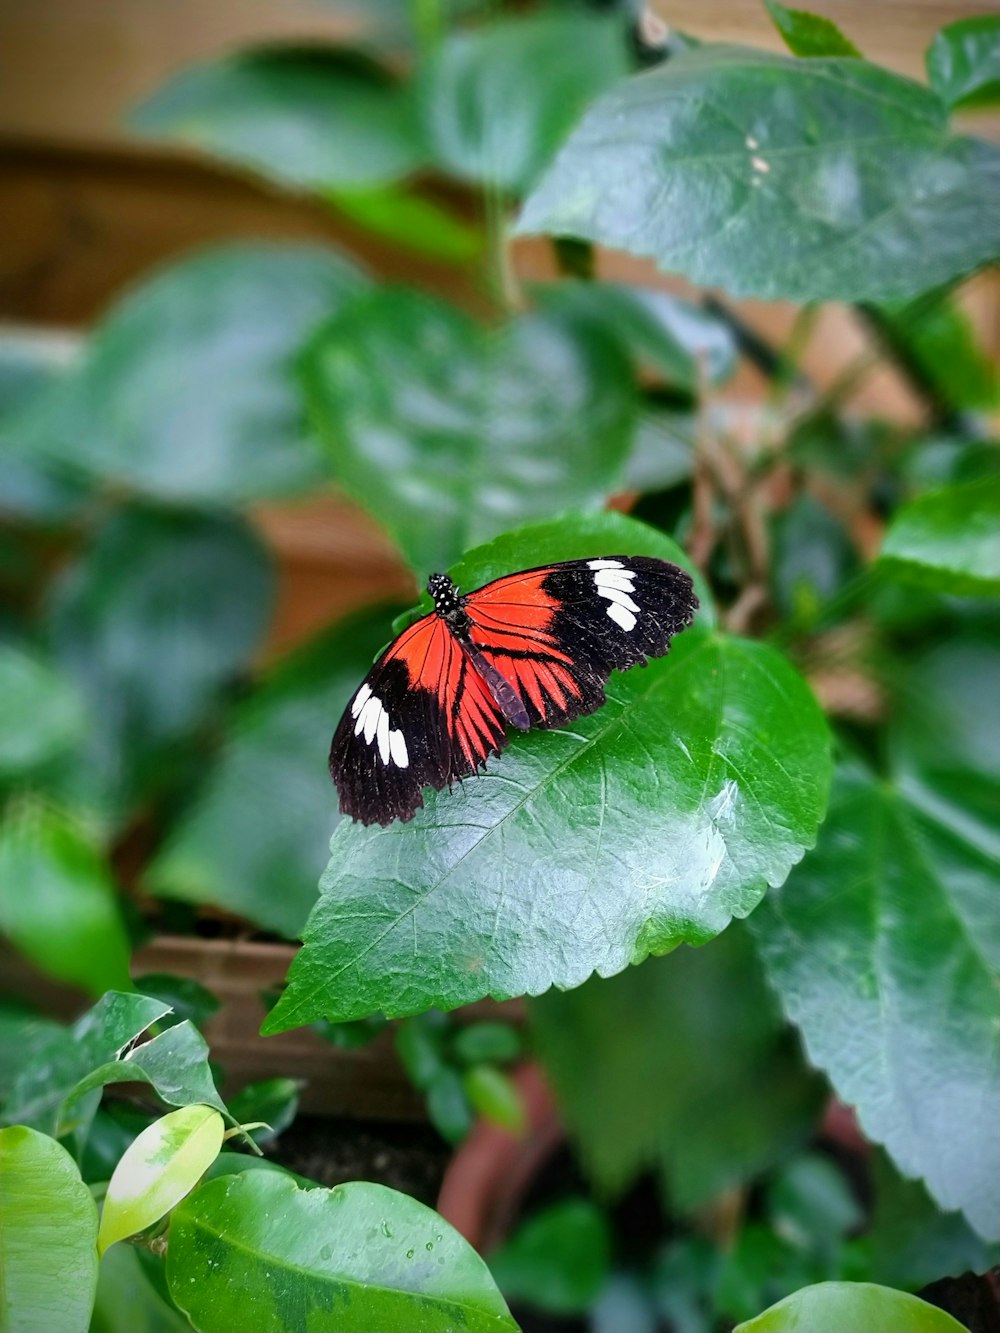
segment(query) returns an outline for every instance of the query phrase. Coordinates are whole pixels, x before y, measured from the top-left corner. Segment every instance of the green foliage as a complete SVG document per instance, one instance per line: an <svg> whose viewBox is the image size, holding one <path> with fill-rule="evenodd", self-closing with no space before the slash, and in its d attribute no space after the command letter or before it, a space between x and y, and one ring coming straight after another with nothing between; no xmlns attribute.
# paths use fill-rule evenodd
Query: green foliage
<svg viewBox="0 0 1000 1333"><path fill-rule="evenodd" d="M502 997L578 985L595 969L605 976L685 941L702 943L757 904L768 883L780 883L812 839L826 801L828 746L825 724L806 688L782 659L764 646L716 634L702 621L678 639L669 657L615 680L606 707L563 731L531 733L504 755L503 771L428 801L411 823L382 829L342 824L331 845L331 861L284 994L263 1028L271 1033L325 1016L343 1021L377 1010L394 1017L436 1005L451 1008L488 994ZM618 549L684 560L670 540L618 515L532 527L468 556L453 573L460 585L474 587L508 569ZM561 847L558 864L546 859L552 845Z"/></svg>
<svg viewBox="0 0 1000 1333"><path fill-rule="evenodd" d="M3 1256L3 1280L0 1284L0 1326L8 1333L87 1333L97 1279L97 1208L70 1154L54 1140L30 1128L15 1126L0 1130L0 1252Z"/></svg>
<svg viewBox="0 0 1000 1333"><path fill-rule="evenodd" d="M304 366L307 394L314 418L342 483L384 524L411 565L423 575L448 567L468 549L524 521L546 517L568 506L601 503L614 488L630 442L636 401L627 360L615 343L598 329L573 327L541 315L526 316L486 333L458 310L410 291L389 289L362 296L322 331L311 347Z"/></svg>
<svg viewBox="0 0 1000 1333"><path fill-rule="evenodd" d="M298 1110L299 1094L303 1082L291 1078L277 1077L249 1083L230 1099L230 1114L242 1124L263 1122L263 1126L247 1131L252 1140L260 1145L271 1143L293 1123Z"/></svg>
<svg viewBox="0 0 1000 1333"><path fill-rule="evenodd" d="M963 1333L963 1326L945 1312L909 1294L866 1283L829 1282L802 1289L756 1317L738 1325L733 1333L798 1333L806 1328L811 1333L841 1333L848 1328L864 1329L868 1333L899 1333L903 1328L908 1333Z"/></svg>
<svg viewBox="0 0 1000 1333"><path fill-rule="evenodd" d="M1000 593L1000 475L951 487L920 496L898 512L882 546L882 562L893 575L930 589L964 596Z"/></svg>
<svg viewBox="0 0 1000 1333"><path fill-rule="evenodd" d="M459 1323L471 1333L495 1333L516 1328L482 1260L442 1219L419 1203L382 1186L362 1183L302 1191L288 1178L267 1172L253 1172L205 1183L174 1210L171 1218L167 1270L171 1293L201 1333L229 1333L236 1328L253 1328L261 1333L281 1333L292 1323L304 1323L319 1333L362 1333L373 1328L421 1333L442 1333Z"/></svg>
<svg viewBox="0 0 1000 1333"><path fill-rule="evenodd" d="M1000 100L1000 19L995 15L984 15L977 17L959 20L942 28L936 35L926 55L927 73L932 86L948 107L994 105Z"/></svg>
<svg viewBox="0 0 1000 1333"><path fill-rule="evenodd" d="M790 51L797 56L809 58L826 57L859 57L861 53L830 19L801 10L787 7L776 0L764 0L767 10Z"/></svg>
<svg viewBox="0 0 1000 1333"><path fill-rule="evenodd" d="M277 47L245 52L184 71L132 113L132 127L143 134L172 138L256 171L288 187L310 189L333 187L355 189L383 185L400 179L420 164L422 153L414 127L411 97L375 61L361 53L344 49Z"/></svg>
<svg viewBox="0 0 1000 1333"><path fill-rule="evenodd" d="M321 477L319 458L306 436L302 406L295 389L291 361L310 331L363 283L358 268L331 251L310 245L236 244L210 248L171 265L132 290L102 321L90 340L81 364L56 386L56 398L48 415L32 422L31 440L39 451L98 478L122 484L154 500L217 505L303 491Z"/></svg>
<svg viewBox="0 0 1000 1333"><path fill-rule="evenodd" d="M324 739L388 635L388 614L374 612L352 619L326 633L274 668L232 716L226 747L146 872L144 883L153 893L190 902L216 904L289 938L299 934L313 903L330 836L339 821L322 769Z"/></svg>
<svg viewBox="0 0 1000 1333"><path fill-rule="evenodd" d="M524 1222L498 1252L490 1256L490 1267L495 1279L508 1300L525 1303L544 1312L564 1316L584 1313L594 1304L609 1276L611 1256L611 1238L606 1217L592 1201L582 1198L571 1198L551 1206Z"/></svg>
<svg viewBox="0 0 1000 1333"><path fill-rule="evenodd" d="M79 740L85 727L81 702L70 681L35 654L15 644L0 643L0 781L8 781L27 774L66 752Z"/></svg>
<svg viewBox="0 0 1000 1333"><path fill-rule="evenodd" d="M804 1067L763 978L746 929L733 924L709 948L684 949L604 982L596 979L573 991L551 993L531 1003L531 1018L536 1041L570 1131L590 1175L602 1190L619 1193L649 1166L657 1168L670 1204L686 1212L760 1173L810 1132L821 1105L822 1085Z"/></svg>
<svg viewBox="0 0 1000 1333"><path fill-rule="evenodd" d="M111 873L98 849L72 819L62 812L30 801L9 808L0 825L0 930L44 971L58 980L75 984L96 997L109 988L130 989L128 963L130 947Z"/></svg>
<svg viewBox="0 0 1000 1333"><path fill-rule="evenodd" d="M860 59L829 59L818 65L751 49L705 45L681 53L655 69L622 82L590 108L525 203L517 231L575 237L653 257L662 268L739 295L807 301L905 299L965 275L1000 253L1000 149L984 141L952 133L938 97L916 84Z"/></svg>

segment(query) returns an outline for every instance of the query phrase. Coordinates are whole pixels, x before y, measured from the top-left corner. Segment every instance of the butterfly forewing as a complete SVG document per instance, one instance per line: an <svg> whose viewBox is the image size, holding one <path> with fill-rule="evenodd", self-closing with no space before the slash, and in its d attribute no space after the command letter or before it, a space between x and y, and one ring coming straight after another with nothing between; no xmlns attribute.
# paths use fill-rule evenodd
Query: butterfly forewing
<svg viewBox="0 0 1000 1333"><path fill-rule="evenodd" d="M432 591L439 609L408 628L378 661L349 704L333 738L329 768L339 790L343 812L367 824L409 819L423 802L423 787L442 788L475 772L507 743L504 721L522 729L530 725L555 726L598 708L605 700L605 684L612 670L640 665L667 652L671 638L691 623L697 604L690 577L680 568L659 559L618 555L550 565L505 576L459 599L447 579L444 592Z"/></svg>

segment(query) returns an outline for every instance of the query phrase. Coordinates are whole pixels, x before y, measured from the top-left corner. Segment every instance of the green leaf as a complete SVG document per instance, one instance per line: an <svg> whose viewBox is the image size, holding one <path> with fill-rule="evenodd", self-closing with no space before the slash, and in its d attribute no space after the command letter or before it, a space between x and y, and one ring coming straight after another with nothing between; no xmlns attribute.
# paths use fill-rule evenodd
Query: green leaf
<svg viewBox="0 0 1000 1333"><path fill-rule="evenodd" d="M198 1031L186 1020L137 1045L138 1038L169 1011L162 1003L144 996L110 991L72 1027L52 1035L42 1047L26 1053L17 1070L2 1119L7 1123L26 1122L59 1138L73 1133L78 1146L84 1143L104 1085L121 1082L147 1082L162 1100L172 1107L203 1103L229 1115L215 1087L208 1059L208 1047Z"/></svg>
<svg viewBox="0 0 1000 1333"><path fill-rule="evenodd" d="M957 21L945 26L936 35L926 55L927 72L932 86L948 107L994 105L1000 101L1000 18L995 15L983 15Z"/></svg>
<svg viewBox="0 0 1000 1333"><path fill-rule="evenodd" d="M517 1330L482 1260L444 1220L414 1200L379 1185L360 1183L303 1191L284 1176L258 1171L204 1183L172 1213L167 1264L170 1291L200 1333L231 1333L235 1329L252 1329L257 1333L282 1333L290 1327L307 1327L314 1333L441 1333L459 1326L470 1333Z"/></svg>
<svg viewBox="0 0 1000 1333"><path fill-rule="evenodd" d="M775 25L793 55L806 58L827 57L860 57L861 53L830 19L801 10L787 7L776 0L764 0L765 5Z"/></svg>
<svg viewBox="0 0 1000 1333"><path fill-rule="evenodd" d="M996 476L945 488L918 498L898 511L882 545L881 562L893 575L933 590L960 595L980 595L1000 593L1000 476Z"/></svg>
<svg viewBox="0 0 1000 1333"><path fill-rule="evenodd" d="M60 793L114 814L147 787L162 783L176 757L172 746L205 720L225 684L246 665L269 621L274 576L268 554L250 527L235 517L134 509L118 512L51 589L47 615L50 642L58 662L84 695L92 720L86 753L63 773Z"/></svg>
<svg viewBox="0 0 1000 1333"><path fill-rule="evenodd" d="M388 613L380 610L355 617L325 633L273 669L253 695L237 707L229 725L225 748L146 872L143 885L159 896L216 905L287 937L297 937L316 898L316 883L323 867L330 836L339 821L336 796L326 773L326 753L335 723L388 635ZM275 817L276 797L280 805L280 818Z"/></svg>
<svg viewBox="0 0 1000 1333"><path fill-rule="evenodd" d="M813 838L826 801L829 766L826 724L805 685L778 653L764 646L718 635L701 618L677 638L668 658L611 679L607 705L568 728L520 735L484 775L450 792L430 793L413 822L380 828L344 822L333 837L330 863L285 992L263 1027L272 1033L325 1016L341 1021L378 1011L394 1017L436 1006L449 1009L489 993L500 998L580 985L594 969L606 976L687 940L703 942L755 907L769 883L780 883ZM467 557L452 573L463 586L473 587L512 569L615 550L685 560L671 540L618 514L568 518L508 535Z"/></svg>
<svg viewBox="0 0 1000 1333"><path fill-rule="evenodd" d="M137 1234L164 1218L193 1188L218 1154L223 1141L224 1123L218 1111L208 1106L193 1105L180 1108L156 1120L137 1137L120 1160L110 1180L102 1209L97 1251L102 1255L116 1242Z"/></svg>
<svg viewBox="0 0 1000 1333"><path fill-rule="evenodd" d="M435 164L463 180L520 192L531 184L589 102L627 72L625 32L618 18L591 18L579 13L571 15L536 15L452 32L439 44L418 75L418 101L426 139Z"/></svg>
<svg viewBox="0 0 1000 1333"><path fill-rule="evenodd" d="M843 1173L830 1159L815 1153L804 1153L785 1164L766 1188L766 1212L776 1233L783 1239L808 1254L834 1256L838 1245L851 1232L861 1227L865 1217Z"/></svg>
<svg viewBox="0 0 1000 1333"><path fill-rule="evenodd" d="M446 1065L444 1050L448 1022L441 1013L433 1009L426 1012L418 1013L398 1026L395 1036L396 1051L409 1079L418 1090L426 1091L434 1079Z"/></svg>
<svg viewBox="0 0 1000 1333"><path fill-rule="evenodd" d="M0 826L0 930L43 971L61 981L76 985L97 997L108 989L131 989L129 974L130 945L111 872L100 852L69 816L40 804L22 802L9 809Z"/></svg>
<svg viewBox="0 0 1000 1333"><path fill-rule="evenodd" d="M146 135L172 138L257 172L287 187L310 189L333 186L356 187L378 186L401 178L421 165L422 153L407 92L374 61L355 50L315 47L260 48L184 70L132 114L131 127Z"/></svg>
<svg viewBox="0 0 1000 1333"><path fill-rule="evenodd" d="M534 289L542 308L564 313L569 318L593 323L617 337L635 359L654 368L670 383L695 395L700 391L702 376L713 385L727 378L736 367L736 346L731 329L714 315L698 305L657 289L622 283L565 280Z"/></svg>
<svg viewBox="0 0 1000 1333"><path fill-rule="evenodd" d="M25 1058L25 1054L38 1050L63 1030L59 1024L37 1015L29 1009L2 996L0 1000L0 1102L6 1099L12 1086L17 1063Z"/></svg>
<svg viewBox="0 0 1000 1333"><path fill-rule="evenodd" d="M516 1060L521 1053L523 1044L519 1031L511 1023L486 1021L468 1024L457 1031L451 1040L451 1051L459 1062L469 1065L487 1062L505 1064Z"/></svg>
<svg viewBox="0 0 1000 1333"><path fill-rule="evenodd" d="M1000 405L1000 377L995 358L980 343L969 317L959 305L946 294L934 293L902 306L883 307L867 311L891 354L901 365L904 371L919 383L938 413L967 410L990 411Z"/></svg>
<svg viewBox="0 0 1000 1333"><path fill-rule="evenodd" d="M921 1176L944 1209L961 1208L984 1238L1000 1238L1000 1123L992 1110L1000 1083L1000 931L995 906L1000 858L980 841L968 815L929 797L850 767L841 772L817 848L792 875L784 889L769 896L750 922L769 975L789 1016L800 1026L811 1061L827 1072L842 1099L855 1107L866 1136L885 1145L906 1175Z"/></svg>
<svg viewBox="0 0 1000 1333"><path fill-rule="evenodd" d="M827 507L804 491L774 524L774 548L771 571L775 600L784 615L804 626L812 626L854 573L858 564L857 552L844 526Z"/></svg>
<svg viewBox="0 0 1000 1333"><path fill-rule="evenodd" d="M130 1246L118 1246L107 1253L100 1262L96 1300L89 1333L190 1333L190 1325L186 1318L162 1297L145 1272L140 1252Z"/></svg>
<svg viewBox="0 0 1000 1333"><path fill-rule="evenodd" d="M473 1110L461 1075L451 1066L444 1066L431 1078L426 1091L428 1116L434 1126L445 1140L453 1145L462 1142L472 1127L474 1118Z"/></svg>
<svg viewBox="0 0 1000 1333"><path fill-rule="evenodd" d="M170 1006L171 1013L160 1020L161 1025L170 1025L187 1020L200 1029L220 1010L221 1002L208 988L193 978L165 973L148 973L134 978L135 989L141 993L159 1000Z"/></svg>
<svg viewBox="0 0 1000 1333"><path fill-rule="evenodd" d="M620 84L591 107L525 204L517 231L576 237L645 256L701 285L721 286L733 295L806 301L906 299L968 273L1000 254L1000 147L950 132L944 108L935 93L858 58L803 61L738 47L703 45Z"/></svg>
<svg viewBox="0 0 1000 1333"><path fill-rule="evenodd" d="M683 949L607 981L593 980L572 993L553 992L532 1003L531 1016L538 1051L552 1082L565 1121L588 1172L600 1189L619 1195L647 1168L656 1165L672 1207L683 1212L701 1207L724 1190L739 1185L778 1160L813 1128L822 1102L822 1084L804 1068L763 976L745 929L733 925L703 950Z"/></svg>
<svg viewBox="0 0 1000 1333"><path fill-rule="evenodd" d="M490 1269L508 1301L522 1302L545 1313L562 1316L583 1315L591 1308L611 1273L611 1236L605 1215L590 1199L570 1198L551 1206L522 1223L502 1248L490 1257Z"/></svg>
<svg viewBox="0 0 1000 1333"><path fill-rule="evenodd" d="M477 1114L515 1135L522 1135L526 1125L526 1113L517 1086L509 1076L494 1065L480 1062L465 1070L463 1077L463 1086L470 1105Z"/></svg>
<svg viewBox="0 0 1000 1333"><path fill-rule="evenodd" d="M292 1124L298 1111L299 1093L303 1085L302 1081L290 1078L277 1077L249 1083L230 1099L229 1106L231 1116L240 1123L264 1122L268 1128L249 1131L251 1138L259 1145L272 1142Z"/></svg>
<svg viewBox="0 0 1000 1333"><path fill-rule="evenodd" d="M429 199L401 188L390 186L378 189L356 190L334 189L324 191L324 197L341 213L360 226L401 248L455 264L468 264L480 256L485 242L481 232Z"/></svg>
<svg viewBox="0 0 1000 1333"><path fill-rule="evenodd" d="M972 1230L959 1212L940 1212L919 1182L905 1179L896 1172L889 1158L883 1152L875 1152L872 1161L872 1179L875 1197L870 1222L865 1235L872 1279L887 1285L916 1291L945 1276L957 1277L966 1272L983 1273L1000 1263L1000 1245L986 1245Z"/></svg>
<svg viewBox="0 0 1000 1333"><path fill-rule="evenodd" d="M83 736L84 720L81 701L71 682L36 654L12 643L0 643L0 778L7 779L27 774L69 750Z"/></svg>
<svg viewBox="0 0 1000 1333"><path fill-rule="evenodd" d="M613 488L627 451L634 422L635 396L628 362L616 342L596 329L573 329L560 320L539 315L520 317L497 331L484 331L456 308L409 291L389 288L361 298L324 329L310 348L303 367L312 413L342 483L385 525L412 566L424 574L446 567L468 547L490 539L514 522L547 516L569 505L599 505Z"/></svg>
<svg viewBox="0 0 1000 1333"><path fill-rule="evenodd" d="M945 1312L909 1294L867 1283L827 1282L805 1288L784 1299L760 1315L737 1326L733 1333L826 1333L843 1333L848 1329L863 1329L865 1333L937 1333L966 1333L962 1325Z"/></svg>
<svg viewBox="0 0 1000 1333"><path fill-rule="evenodd" d="M9 1333L87 1333L97 1281L97 1208L73 1161L64 1148L46 1135L20 1125L0 1130L0 1252L3 1256L3 1280L0 1284L0 1328Z"/></svg>
<svg viewBox="0 0 1000 1333"><path fill-rule="evenodd" d="M636 429L622 480L624 489L646 492L668 489L687 481L693 474L697 424L692 413L660 408L642 411Z"/></svg>
<svg viewBox="0 0 1000 1333"><path fill-rule="evenodd" d="M90 340L82 363L57 386L58 408L38 426L38 448L103 480L114 480L154 499L216 505L300 492L313 485L322 474L321 458L308 437L291 361L311 331L364 283L357 269L332 250L309 244L241 244L210 248L166 267L131 291L105 317Z"/></svg>

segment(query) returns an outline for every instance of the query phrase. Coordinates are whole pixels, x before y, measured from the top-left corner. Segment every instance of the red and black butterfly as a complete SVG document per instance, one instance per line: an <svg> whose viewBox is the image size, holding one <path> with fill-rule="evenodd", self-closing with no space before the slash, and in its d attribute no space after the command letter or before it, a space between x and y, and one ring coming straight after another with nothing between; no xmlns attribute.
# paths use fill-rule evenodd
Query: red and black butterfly
<svg viewBox="0 0 1000 1333"><path fill-rule="evenodd" d="M596 709L605 701L604 685L613 669L626 669L667 653L672 637L691 624L698 603L689 574L661 559L618 555L549 565L508 575L462 597L448 575L432 574L427 585L436 609L407 628L382 654L348 705L333 737L329 768L340 795L341 811L365 824L409 820L423 803L423 787L441 788L472 774L506 745L505 722L522 731L534 726L555 727Z"/></svg>

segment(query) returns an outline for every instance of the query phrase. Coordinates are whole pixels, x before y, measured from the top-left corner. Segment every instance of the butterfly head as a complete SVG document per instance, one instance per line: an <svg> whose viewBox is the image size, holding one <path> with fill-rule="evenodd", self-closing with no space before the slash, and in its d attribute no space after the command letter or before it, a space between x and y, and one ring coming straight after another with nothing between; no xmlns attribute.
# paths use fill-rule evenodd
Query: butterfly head
<svg viewBox="0 0 1000 1333"><path fill-rule="evenodd" d="M463 610L464 600L461 596L459 590L447 574L433 573L428 580L427 589L433 600L437 614L446 620L454 623L460 620L464 622L467 618Z"/></svg>

